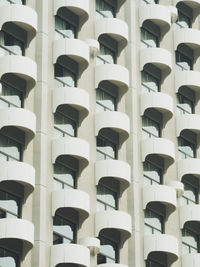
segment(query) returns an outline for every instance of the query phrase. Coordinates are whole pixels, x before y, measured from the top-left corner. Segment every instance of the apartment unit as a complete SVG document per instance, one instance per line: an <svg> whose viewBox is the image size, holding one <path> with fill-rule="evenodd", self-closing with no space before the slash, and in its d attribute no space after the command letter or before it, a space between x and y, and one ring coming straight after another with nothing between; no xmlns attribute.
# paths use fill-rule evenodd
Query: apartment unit
<svg viewBox="0 0 200 267"><path fill-rule="evenodd" d="M199 22L200 0L14 0L0 0L0 188L0 266L5 267L153 267L200 267L200 208L199 203L200 153L199 149L200 115L199 97L200 85L200 26Z"/></svg>

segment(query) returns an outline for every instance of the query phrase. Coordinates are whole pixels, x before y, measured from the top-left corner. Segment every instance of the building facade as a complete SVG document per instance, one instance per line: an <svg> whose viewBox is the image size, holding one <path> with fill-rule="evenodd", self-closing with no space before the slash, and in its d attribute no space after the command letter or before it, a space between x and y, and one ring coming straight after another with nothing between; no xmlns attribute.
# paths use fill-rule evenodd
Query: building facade
<svg viewBox="0 0 200 267"><path fill-rule="evenodd" d="M5 267L96 267L200 267L200 208L199 204L200 152L199 148L200 116L199 94L200 90L200 0L0 0L0 152L0 266Z"/></svg>

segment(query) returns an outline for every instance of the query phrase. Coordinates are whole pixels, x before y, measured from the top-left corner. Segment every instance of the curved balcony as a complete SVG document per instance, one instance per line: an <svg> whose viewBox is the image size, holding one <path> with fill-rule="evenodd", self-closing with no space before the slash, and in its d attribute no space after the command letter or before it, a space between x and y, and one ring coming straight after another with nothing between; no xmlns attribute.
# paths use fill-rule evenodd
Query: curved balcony
<svg viewBox="0 0 200 267"><path fill-rule="evenodd" d="M99 182L102 178L110 179L112 178L117 180L120 184L120 193L122 194L129 186L131 181L130 174L130 167L128 163L118 160L100 160L95 163L96 186Z"/></svg>
<svg viewBox="0 0 200 267"><path fill-rule="evenodd" d="M23 5L19 5L15 4L16 5L4 5L0 7L0 29L2 29L3 25L6 23L11 22L15 24L27 32L28 36L27 44L28 43L29 44L31 40L35 37L37 30L37 13L31 8L27 6Z"/></svg>
<svg viewBox="0 0 200 267"><path fill-rule="evenodd" d="M152 108L160 112L164 115L166 114L167 119L169 120L172 116L174 112L173 109L173 98L169 95L164 93L158 92L152 92L150 93L145 93L141 95L141 115L144 115L145 111Z"/></svg>
<svg viewBox="0 0 200 267"><path fill-rule="evenodd" d="M114 229L119 235L120 233L120 241L122 246L127 239L130 238L132 231L132 227L131 216L128 214L124 212L116 210L112 210L114 211L102 211L96 212L95 217L95 235L98 236L101 231L109 232L109 230L113 231Z"/></svg>
<svg viewBox="0 0 200 267"><path fill-rule="evenodd" d="M84 246L88 248L89 248L91 254L92 252L95 256L98 252L99 254L100 248L100 240L98 238L92 237L90 237L86 236L88 237L84 237L80 239L79 240L79 244Z"/></svg>
<svg viewBox="0 0 200 267"><path fill-rule="evenodd" d="M188 175L189 174L194 176L200 179L200 159L196 158L188 158L186 159L178 160L178 180L181 181L184 175Z"/></svg>
<svg viewBox="0 0 200 267"><path fill-rule="evenodd" d="M176 208L176 190L173 188L169 186L163 185L152 185L148 186L145 186L143 189L143 209L146 209L146 206L151 202L160 202L167 206L171 207L173 212Z"/></svg>
<svg viewBox="0 0 200 267"><path fill-rule="evenodd" d="M4 127L12 126L20 129L25 132L26 138L26 143L28 143L34 138L36 130L36 117L34 113L28 110L20 108L3 108L5 109L0 109L0 129L2 129Z"/></svg>
<svg viewBox="0 0 200 267"><path fill-rule="evenodd" d="M23 185L24 189L24 196L23 196L25 199L33 192L35 184L35 170L32 166L28 164L23 162L11 161L4 161L6 162L1 161L0 164L0 184L2 181L5 185L6 182L14 181L22 185Z"/></svg>
<svg viewBox="0 0 200 267"><path fill-rule="evenodd" d="M52 98L53 106L53 113L55 113L58 106L63 105L69 105L71 106L79 112L79 122L82 122L85 117L89 114L89 95L85 90L75 87L61 87L57 88L54 88L53 93L53 100Z"/></svg>
<svg viewBox="0 0 200 267"><path fill-rule="evenodd" d="M107 81L113 84L118 87L119 91L119 96L121 96L125 94L128 90L129 84L129 73L128 69L120 65L114 64L104 64L95 67L95 88L99 88L98 87L102 82Z"/></svg>
<svg viewBox="0 0 200 267"><path fill-rule="evenodd" d="M177 93L182 86L186 86L193 90L193 91L198 92L200 91L200 72L194 71L177 71L175 74L175 88Z"/></svg>
<svg viewBox="0 0 200 267"><path fill-rule="evenodd" d="M128 41L128 27L127 23L122 20L115 18L102 18L104 19L99 19L95 21L95 39L97 39L98 40L101 35L106 35L110 37L116 41L118 45L118 50L117 50L119 54L127 45Z"/></svg>
<svg viewBox="0 0 200 267"><path fill-rule="evenodd" d="M194 267L199 267L200 265L200 253L196 253L192 254L188 254L182 255L182 260L181 264L183 264L180 266L185 267L189 267L187 266Z"/></svg>
<svg viewBox="0 0 200 267"><path fill-rule="evenodd" d="M34 225L30 222L26 220L21 219L9 218L5 218L0 220L0 240L1 246L3 246L5 242L6 247L10 247L13 248L13 241L14 239L17 243L16 242L16 247L19 246L20 248L22 243L23 245L23 252L25 256L29 250L33 247L34 239Z"/></svg>
<svg viewBox="0 0 200 267"><path fill-rule="evenodd" d="M118 133L119 135L119 143L120 145L123 144L124 140L125 142L129 136L130 130L130 121L128 116L124 113L119 112L115 111L106 111L102 112L96 113L95 118L95 136L98 136L100 130L101 130L105 128L109 128Z"/></svg>
<svg viewBox="0 0 200 267"><path fill-rule="evenodd" d="M73 209L77 211L79 215L79 221L81 225L85 219L87 219L90 213L90 201L89 196L87 193L80 190L74 189L60 189L62 190L57 190L52 192L52 216L54 216L56 212L56 210L61 209L64 214L69 210L69 208Z"/></svg>
<svg viewBox="0 0 200 267"><path fill-rule="evenodd" d="M171 24L171 13L169 8L165 6L157 4L158 5L144 5L140 7L140 17L139 15L140 21L140 27L142 27L143 23L146 21L150 21L152 22L160 28L161 34L162 36L168 32L170 28Z"/></svg>
<svg viewBox="0 0 200 267"><path fill-rule="evenodd" d="M155 154L165 159L165 162L168 167L170 165L174 162L175 158L175 152L174 143L167 139L163 138L150 138L142 141L142 162L144 162L147 156L154 154Z"/></svg>
<svg viewBox="0 0 200 267"><path fill-rule="evenodd" d="M192 204L190 205L181 206L180 209L180 228L183 229L185 223L189 221L195 221L200 222L200 206L196 204Z"/></svg>
<svg viewBox="0 0 200 267"><path fill-rule="evenodd" d="M172 69L172 57L170 52L165 49L156 47L158 48L147 48L141 49L140 54L140 70L142 71L144 68L146 64L151 64L153 65L162 71L162 73L165 77L170 74L170 73Z"/></svg>
<svg viewBox="0 0 200 267"><path fill-rule="evenodd" d="M56 15L59 9L68 9L74 13L74 14L78 16L79 20L79 25L80 27L88 20L89 16L89 0L75 0L77 1L71 0L56 0L58 1L54 1L54 15Z"/></svg>
<svg viewBox="0 0 200 267"><path fill-rule="evenodd" d="M74 137L63 137L62 138L58 138L54 140L53 139L52 148L52 163L54 164L58 156L71 156L79 160L79 171L82 171L89 163L89 143L84 140L80 138Z"/></svg>
<svg viewBox="0 0 200 267"><path fill-rule="evenodd" d="M106 263L104 264L98 264L97 267L128 267L128 265L126 265L118 263Z"/></svg>
<svg viewBox="0 0 200 267"><path fill-rule="evenodd" d="M178 250L178 239L173 236L165 234L151 234L153 235L148 235L144 236L144 259L146 260L151 252L164 252L167 254L171 255L174 259L175 260L177 259L179 255Z"/></svg>
<svg viewBox="0 0 200 267"><path fill-rule="evenodd" d="M196 114L185 114L183 115L177 116L176 123L176 132L177 136L181 136L180 135L183 130L189 130L195 133L200 133L200 115Z"/></svg>
<svg viewBox="0 0 200 267"><path fill-rule="evenodd" d="M67 56L68 57L70 58L78 64L78 69L79 75L88 67L89 63L89 45L84 42L78 39L72 39L65 38L61 39L54 41L53 50L53 62L54 64L57 62L58 58Z"/></svg>
<svg viewBox="0 0 200 267"><path fill-rule="evenodd" d="M196 16L199 15L200 11L200 0L173 0L173 2L175 6L180 3L186 4L188 6L193 10L193 18L194 18L198 17Z"/></svg>
<svg viewBox="0 0 200 267"><path fill-rule="evenodd" d="M178 29L175 31L174 32L174 50L178 50L177 49L180 44L184 44L191 48L192 50L196 50L196 49L200 48L200 34L199 30L188 28L181 28L183 29Z"/></svg>
<svg viewBox="0 0 200 267"><path fill-rule="evenodd" d="M1 56L0 59L0 77L1 77L5 74L10 73L14 74L25 80L27 84L27 89L29 90L33 88L35 86L37 78L37 66L35 62L31 59L27 57L21 56L11 55L7 55L9 56Z"/></svg>
<svg viewBox="0 0 200 267"><path fill-rule="evenodd" d="M51 246L51 267L55 267L61 265L69 265L71 264L76 266L80 266L89 267L90 265L90 253L89 249L81 245L75 244L59 244Z"/></svg>

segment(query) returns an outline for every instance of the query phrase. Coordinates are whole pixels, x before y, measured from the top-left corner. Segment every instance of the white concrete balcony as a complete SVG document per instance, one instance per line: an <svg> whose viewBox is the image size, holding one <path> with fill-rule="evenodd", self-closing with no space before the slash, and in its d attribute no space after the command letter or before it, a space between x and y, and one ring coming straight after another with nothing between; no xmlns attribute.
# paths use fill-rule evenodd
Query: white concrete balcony
<svg viewBox="0 0 200 267"><path fill-rule="evenodd" d="M142 162L144 162L147 156L151 156L149 155L155 154L161 157L165 160L166 165L170 165L174 162L175 158L175 152L174 143L171 141L167 139L163 138L150 138L148 139L142 140Z"/></svg>
<svg viewBox="0 0 200 267"><path fill-rule="evenodd" d="M79 112L79 122L82 122L85 117L89 114L89 93L84 90L80 88L74 87L57 87L59 88L54 88L53 93L52 104L53 102L53 113L55 113L57 108L61 105L69 105L71 106Z"/></svg>
<svg viewBox="0 0 200 267"><path fill-rule="evenodd" d="M200 159L196 158L188 158L186 159L178 160L178 180L181 181L184 175L192 175L200 179Z"/></svg>
<svg viewBox="0 0 200 267"><path fill-rule="evenodd" d="M98 264L97 267L128 267L128 265L126 265L118 263L106 263L104 264Z"/></svg>
<svg viewBox="0 0 200 267"><path fill-rule="evenodd" d="M96 181L96 185L98 185L99 181L103 178L107 180L114 179L116 179L120 184L120 191L121 195L129 186L131 181L131 176L130 178L131 173L130 166L128 163L118 160L100 160L95 163L95 171Z"/></svg>
<svg viewBox="0 0 200 267"><path fill-rule="evenodd" d="M4 127L12 126L18 128L23 131L25 132L26 140L26 144L27 144L34 138L36 130L36 117L34 113L28 110L20 108L2 108L4 109L0 109L0 129L2 129Z"/></svg>
<svg viewBox="0 0 200 267"><path fill-rule="evenodd" d="M16 5L4 5L0 7L0 29L2 29L3 25L9 22L11 22L15 24L19 27L26 31L28 35L27 42L28 45L35 36L37 31L37 20L38 20L36 11L29 7L28 6L15 4Z"/></svg>
<svg viewBox="0 0 200 267"><path fill-rule="evenodd" d="M109 210L111 211L102 211L96 212L95 217L95 235L99 237L100 232L103 231L109 232L109 230L113 231L114 229L119 235L120 233L120 240L122 247L124 243L131 236L132 232L132 221L131 217L128 213L117 210L112 210L114 211Z"/></svg>
<svg viewBox="0 0 200 267"><path fill-rule="evenodd" d="M162 48L157 47L155 48L145 48L140 50L140 70L142 71L144 68L146 64L151 64L160 69L162 73L165 77L170 74L170 73L172 69L172 57L171 53L167 50Z"/></svg>
<svg viewBox="0 0 200 267"><path fill-rule="evenodd" d="M194 267L199 267L200 265L200 253L195 253L193 254L188 254L182 255L181 266L184 267L189 267L187 266Z"/></svg>
<svg viewBox="0 0 200 267"><path fill-rule="evenodd" d="M62 190L57 190L52 192L52 216L55 216L56 211L60 208L60 213L64 215L68 212L70 215L69 208L75 210L79 215L79 220L80 226L83 222L83 221L87 219L90 213L90 200L89 196L86 192L76 189L60 189Z"/></svg>
<svg viewBox="0 0 200 267"><path fill-rule="evenodd" d="M123 66L115 64L101 64L103 65L96 66L95 69L95 88L98 88L101 83L105 81L108 81L113 84L118 88L120 97L124 95L128 90L129 84L129 73L128 69Z"/></svg>
<svg viewBox="0 0 200 267"><path fill-rule="evenodd" d="M160 28L161 34L162 36L168 32L170 28L171 24L171 13L170 9L166 6L165 6L157 4L155 5L145 5L141 6L139 11L140 13L139 20L140 18L140 27L142 27L144 22L146 21L150 21L152 22Z"/></svg>
<svg viewBox="0 0 200 267"><path fill-rule="evenodd" d="M3 182L4 184L9 183L13 181L18 183L22 185L24 188L24 193L21 197L26 199L33 191L35 186L35 170L32 166L28 164L23 162L13 161L1 161L0 164L0 183Z"/></svg>
<svg viewBox="0 0 200 267"><path fill-rule="evenodd" d="M1 56L0 59L0 77L1 77L5 74L11 73L16 75L23 79L27 82L27 89L29 90L33 88L35 86L37 78L37 66L35 62L31 59L27 57L21 56L11 55L7 55L9 56Z"/></svg>
<svg viewBox="0 0 200 267"><path fill-rule="evenodd" d="M176 92L178 92L180 87L185 86L189 87L189 88L195 92L199 92L200 90L200 72L196 71L177 71L175 74L175 86Z"/></svg>
<svg viewBox="0 0 200 267"><path fill-rule="evenodd" d="M102 112L99 112L95 114L95 136L99 136L98 135L100 131L101 130L105 128L109 128L118 133L119 135L119 144L120 146L126 141L129 136L130 130L130 121L128 116L124 113L119 112L115 111L106 111Z"/></svg>
<svg viewBox="0 0 200 267"><path fill-rule="evenodd" d="M145 93L141 94L141 115L145 115L144 114L147 109L154 109L160 112L163 116L167 117L167 120L169 120L172 116L174 112L173 107L173 98L169 95L164 93L158 92L153 92L149 93Z"/></svg>
<svg viewBox="0 0 200 267"><path fill-rule="evenodd" d="M53 63L55 64L60 57L66 57L66 56L70 58L75 62L78 64L78 69L79 75L88 67L89 63L89 47L87 43L82 41L83 40L75 39L64 38L62 39L61 39L54 41L53 48Z"/></svg>
<svg viewBox="0 0 200 267"><path fill-rule="evenodd" d="M179 256L178 241L176 237L166 234L150 234L152 235L148 235L144 236L144 259L147 260L149 254L153 252L163 252L170 255L171 256L176 260L178 257Z"/></svg>
<svg viewBox="0 0 200 267"><path fill-rule="evenodd" d="M200 205L196 204L192 204L188 205L182 206L180 208L180 214L179 212L180 218L180 228L183 229L185 223L191 221L195 221L200 222Z"/></svg>
<svg viewBox="0 0 200 267"><path fill-rule="evenodd" d="M177 49L180 44L184 44L191 48L194 51L199 48L200 48L200 31L196 29L188 28L181 28L183 29L178 29L175 31L174 32L174 50L178 50Z"/></svg>
<svg viewBox="0 0 200 267"><path fill-rule="evenodd" d="M80 266L89 267L90 265L90 253L89 249L84 246L76 244L59 244L51 246L51 262L50 266L53 267L55 267L59 265L68 265L72 264L76 266Z"/></svg>
<svg viewBox="0 0 200 267"><path fill-rule="evenodd" d="M199 134L200 132L200 115L196 114L186 114L178 116L177 115L176 124L176 131L177 137L180 136L181 132L184 130L189 130L197 134Z"/></svg>
<svg viewBox="0 0 200 267"><path fill-rule="evenodd" d="M66 137L58 138L53 140L52 145L52 163L54 164L56 160L59 156L71 156L75 158L79 161L79 171L81 172L89 163L89 143L82 139L77 137L72 137L68 136Z"/></svg>
<svg viewBox="0 0 200 267"><path fill-rule="evenodd" d="M102 18L104 19L99 19L95 21L95 39L97 39L98 40L101 35L106 35L110 37L116 41L118 45L118 53L119 53L127 46L128 40L128 26L126 22L122 20L115 18Z"/></svg>
<svg viewBox="0 0 200 267"><path fill-rule="evenodd" d="M17 246L21 247L21 244L23 244L23 252L25 256L32 247L33 247L34 241L34 225L30 222L26 220L21 219L9 218L5 218L0 220L0 236L1 246L4 246L4 241L7 247L12 249L13 247L13 238L17 242L16 245Z"/></svg>
<svg viewBox="0 0 200 267"><path fill-rule="evenodd" d="M176 7L177 5L177 4L181 3L185 4L190 7L193 11L193 18L195 19L200 12L200 0L173 0L173 3Z"/></svg>
<svg viewBox="0 0 200 267"><path fill-rule="evenodd" d="M159 185L155 185L145 186L143 189L143 209L146 209L147 205L152 202L159 202L163 204L167 207L170 207L172 212L173 211L176 209L177 202L176 201L176 190L170 186L162 185L157 184Z"/></svg>
<svg viewBox="0 0 200 267"><path fill-rule="evenodd" d="M80 27L88 20L89 16L89 0L75 0L77 1L71 0L56 0L58 1L54 1L54 15L56 15L59 9L65 9L65 8L69 10L73 13L78 16L79 20L79 25Z"/></svg>

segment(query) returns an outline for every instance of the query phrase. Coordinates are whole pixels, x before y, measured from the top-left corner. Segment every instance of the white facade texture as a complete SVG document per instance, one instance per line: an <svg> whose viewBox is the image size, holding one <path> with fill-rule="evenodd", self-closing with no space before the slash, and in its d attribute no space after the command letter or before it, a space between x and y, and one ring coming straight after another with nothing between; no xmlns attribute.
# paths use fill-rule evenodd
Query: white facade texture
<svg viewBox="0 0 200 267"><path fill-rule="evenodd" d="M0 266L5 267L190 267L200 267L200 151L199 147L200 121L200 0L0 0L0 204Z"/></svg>

